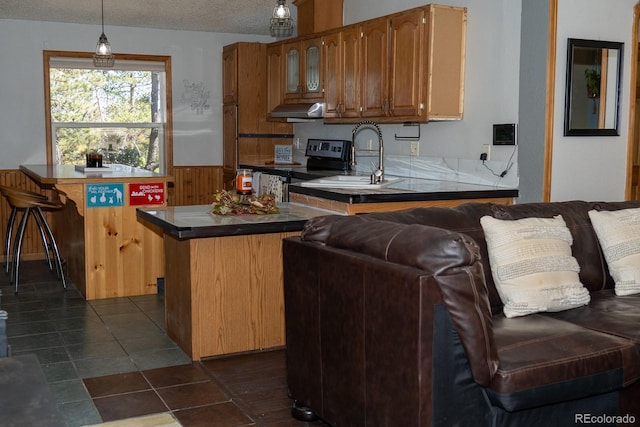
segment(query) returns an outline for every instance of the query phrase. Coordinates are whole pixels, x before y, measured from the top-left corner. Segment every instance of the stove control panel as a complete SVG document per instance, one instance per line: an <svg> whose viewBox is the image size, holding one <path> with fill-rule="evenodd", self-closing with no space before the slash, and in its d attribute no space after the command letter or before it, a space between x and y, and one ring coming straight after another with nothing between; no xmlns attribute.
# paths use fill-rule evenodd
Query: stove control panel
<svg viewBox="0 0 640 427"><path fill-rule="evenodd" d="M308 139L305 155L309 157L332 159L347 161L350 155L350 147L351 141L347 140L337 140L315 139Z"/></svg>

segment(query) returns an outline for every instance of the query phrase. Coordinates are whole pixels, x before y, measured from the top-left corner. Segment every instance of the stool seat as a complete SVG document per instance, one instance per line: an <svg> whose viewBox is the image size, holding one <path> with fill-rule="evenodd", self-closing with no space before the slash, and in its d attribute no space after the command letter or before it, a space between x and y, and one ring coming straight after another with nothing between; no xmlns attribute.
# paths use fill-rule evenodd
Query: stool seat
<svg viewBox="0 0 640 427"><path fill-rule="evenodd" d="M5 197L12 209L7 228L5 245L6 257L6 272L11 264L11 278L15 286L15 292L18 293L20 257L24 235L29 216L33 215L40 233L45 254L50 269L53 269L50 252L52 252L57 274L66 290L66 285L61 258L55 238L43 212L44 210L49 211L60 210L65 206L62 202L49 200L47 196L26 190L4 186L0 186L0 193ZM22 211L23 215L15 235L13 247L11 251L11 240L16 216L18 211Z"/></svg>
<svg viewBox="0 0 640 427"><path fill-rule="evenodd" d="M61 209L65 206L61 203L50 201L46 198L44 200L30 196L22 194L13 193L9 193L5 195L11 206L19 209L34 208L39 207L46 210L57 210Z"/></svg>
<svg viewBox="0 0 640 427"><path fill-rule="evenodd" d="M33 199L48 200L48 197L45 195L27 190L11 187L0 185L0 192L4 197L8 194L13 194L22 195L33 198Z"/></svg>

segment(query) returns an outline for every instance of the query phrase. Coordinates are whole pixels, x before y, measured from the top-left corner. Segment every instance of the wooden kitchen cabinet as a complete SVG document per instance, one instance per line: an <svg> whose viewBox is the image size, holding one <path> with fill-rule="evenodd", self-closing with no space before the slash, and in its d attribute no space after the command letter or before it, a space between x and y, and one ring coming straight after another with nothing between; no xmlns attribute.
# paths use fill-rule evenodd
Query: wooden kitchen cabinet
<svg viewBox="0 0 640 427"><path fill-rule="evenodd" d="M423 103L423 81L421 73L424 65L428 60L428 53L425 49L424 28L427 23L424 9L416 9L406 12L396 14L389 18L369 22L362 26L361 37L361 85L361 117L378 119L383 117L400 118L404 120L420 120Z"/></svg>
<svg viewBox="0 0 640 427"><path fill-rule="evenodd" d="M293 4L297 7L297 16L298 20L297 25L298 35L301 36L320 32L340 27L342 26L343 18L343 0L293 0Z"/></svg>
<svg viewBox="0 0 640 427"><path fill-rule="evenodd" d="M325 119L346 118L360 118L360 37L361 33L360 26L350 26L338 31L323 35L323 68L325 99Z"/></svg>
<svg viewBox="0 0 640 427"><path fill-rule="evenodd" d="M396 15L390 22L390 34L391 42L389 56L389 83L387 95L385 102L385 114L390 116L403 117L420 117L424 97L428 97L428 93L424 93L423 88L425 79L421 78L423 70L427 70L429 53L426 49L424 31L429 23L425 16L425 10L417 10Z"/></svg>
<svg viewBox="0 0 640 427"><path fill-rule="evenodd" d="M383 122L425 121L448 119L461 119L463 112L463 95L466 22L466 9L457 7L429 5L347 27L324 36L324 58L323 69L325 84L326 122L352 122L365 118Z"/></svg>
<svg viewBox="0 0 640 427"><path fill-rule="evenodd" d="M238 84L237 77L238 55L238 49L223 49L223 103L228 104L237 102L237 92Z"/></svg>
<svg viewBox="0 0 640 427"><path fill-rule="evenodd" d="M369 21L361 26L361 46L360 51L361 65L361 117L368 118L376 118L386 116L388 108L389 61L388 56L389 32L390 19L381 19L379 20Z"/></svg>
<svg viewBox="0 0 640 427"><path fill-rule="evenodd" d="M425 22L425 12L421 8L390 17L366 22L361 26L359 56L361 64L360 69L360 114L347 116L367 118L396 117L409 117L418 118L420 114L422 83L420 78L421 64L424 57L423 29ZM350 109L356 114L358 107Z"/></svg>
<svg viewBox="0 0 640 427"><path fill-rule="evenodd" d="M267 121L267 102L268 97L267 72L267 44L242 42L223 47L223 54L223 181L225 188L230 189L239 163L263 163L274 160L274 146L279 144L284 145L292 143L293 135L292 125L285 122Z"/></svg>
<svg viewBox="0 0 640 427"><path fill-rule="evenodd" d="M428 32L426 37L428 56L424 65L425 71L421 76L427 80L423 90L423 98L426 102L424 115L427 119L434 120L463 119L464 78L466 34L467 13L465 8L431 5L428 10Z"/></svg>
<svg viewBox="0 0 640 427"><path fill-rule="evenodd" d="M336 117L339 115L342 98L341 92L343 84L343 77L341 53L341 30L333 33L323 36L322 41L323 57L322 72L325 77L324 87L325 93L325 109L324 111L325 117Z"/></svg>
<svg viewBox="0 0 640 427"><path fill-rule="evenodd" d="M282 52L284 63L285 80L284 89L284 103L311 102L321 101L324 99L323 84L323 80L321 74L321 57L322 53L321 38L311 38L283 44Z"/></svg>
<svg viewBox="0 0 640 427"><path fill-rule="evenodd" d="M225 104L223 107L223 184L226 189L230 189L233 182L238 161L236 126L237 108L236 104Z"/></svg>
<svg viewBox="0 0 640 427"><path fill-rule="evenodd" d="M268 83L267 92L267 112L269 116L274 108L284 103L284 69L283 48L282 44L278 44L274 45L269 45L266 50L267 58L267 79Z"/></svg>

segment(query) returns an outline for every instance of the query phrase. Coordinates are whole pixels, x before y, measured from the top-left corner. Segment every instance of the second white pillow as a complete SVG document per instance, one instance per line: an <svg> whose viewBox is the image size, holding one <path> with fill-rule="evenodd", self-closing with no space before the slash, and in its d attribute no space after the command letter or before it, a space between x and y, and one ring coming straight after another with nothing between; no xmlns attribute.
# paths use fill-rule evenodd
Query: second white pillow
<svg viewBox="0 0 640 427"><path fill-rule="evenodd" d="M611 274L615 282L615 295L622 296L640 293L640 208L634 208L615 211L597 211L593 210L588 212L593 226L596 232Z"/></svg>

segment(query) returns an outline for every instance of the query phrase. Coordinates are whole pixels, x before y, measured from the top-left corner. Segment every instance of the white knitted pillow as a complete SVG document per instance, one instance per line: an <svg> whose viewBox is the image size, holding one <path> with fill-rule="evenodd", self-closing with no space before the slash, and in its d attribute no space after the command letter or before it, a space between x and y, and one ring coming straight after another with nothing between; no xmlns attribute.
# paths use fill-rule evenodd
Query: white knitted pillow
<svg viewBox="0 0 640 427"><path fill-rule="evenodd" d="M560 311L586 305L590 300L590 294L578 278L579 266L571 251L572 237L562 217L558 215L553 218L527 218L516 220L501 220L488 216L481 217L481 222L486 238L491 269L495 284L504 305L504 315L510 318L545 311Z"/></svg>
<svg viewBox="0 0 640 427"><path fill-rule="evenodd" d="M620 296L640 293L640 208L634 208L615 211L597 211L593 210L588 212L597 235L611 274L615 282L615 293Z"/></svg>

